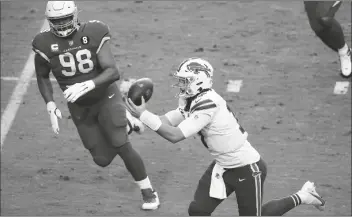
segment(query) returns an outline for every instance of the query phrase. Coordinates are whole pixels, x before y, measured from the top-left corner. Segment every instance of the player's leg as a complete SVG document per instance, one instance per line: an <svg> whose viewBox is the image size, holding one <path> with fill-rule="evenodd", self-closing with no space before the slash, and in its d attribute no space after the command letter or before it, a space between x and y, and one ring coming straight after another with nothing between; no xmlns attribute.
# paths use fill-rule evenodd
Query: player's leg
<svg viewBox="0 0 352 217"><path fill-rule="evenodd" d="M160 203L158 196L154 190L148 177L144 163L140 155L132 146L128 138L128 135L126 131L127 120L126 115L126 109L122 101L121 95L116 85L110 85L107 96L101 96L106 98L102 100L101 106L99 109L98 121L102 129L110 143L113 147L117 148L117 153L124 162L125 166L141 189L144 201L145 202L142 207L144 209L157 209ZM112 94L116 94L113 97L109 98Z"/></svg>
<svg viewBox="0 0 352 217"><path fill-rule="evenodd" d="M215 209L223 200L210 197L209 194L211 182L212 171L214 167L215 163L216 162L212 162L199 181L194 197L193 201L190 203L189 207L188 212L190 216L210 216ZM226 189L228 197L233 191L231 187L226 185ZM224 180L227 175L228 175L226 171L223 175Z"/></svg>
<svg viewBox="0 0 352 217"><path fill-rule="evenodd" d="M351 76L351 51L345 41L345 37L342 28L340 24L334 17L335 13L339 8L341 4L341 1L305 1L304 3L305 7L308 17L311 28L322 41L324 43L330 48L338 53L340 58L342 76L346 77Z"/></svg>
<svg viewBox="0 0 352 217"><path fill-rule="evenodd" d="M262 212L262 203L263 187L267 172L266 163L262 160L257 161L259 162L253 164L242 167L229 170L229 172L233 173L234 181L234 188L237 200L238 208L240 216L260 216Z"/></svg>
<svg viewBox="0 0 352 217"><path fill-rule="evenodd" d="M265 216L281 216L283 215L294 208L302 204L311 205L315 206L317 209L322 210L324 209L325 202L319 195L316 191L315 188L314 183L307 181L303 186L301 190L300 190L296 193L281 199L272 200L262 206L262 215Z"/></svg>
<svg viewBox="0 0 352 217"><path fill-rule="evenodd" d="M94 108L88 108L69 103L68 106L72 119L77 129L78 133L85 148L89 150L93 158L93 160L98 166L105 167L110 164L117 154L116 148L111 147L109 143L106 139L104 134L101 132L100 127L96 119Z"/></svg>
<svg viewBox="0 0 352 217"><path fill-rule="evenodd" d="M334 17L334 13L329 13L330 8L333 6L334 2L324 1L304 1L305 8L309 21L310 25L312 29L321 40L329 47L336 52L345 45L345 40L342 28L338 22ZM339 3L335 8L334 12L340 7Z"/></svg>

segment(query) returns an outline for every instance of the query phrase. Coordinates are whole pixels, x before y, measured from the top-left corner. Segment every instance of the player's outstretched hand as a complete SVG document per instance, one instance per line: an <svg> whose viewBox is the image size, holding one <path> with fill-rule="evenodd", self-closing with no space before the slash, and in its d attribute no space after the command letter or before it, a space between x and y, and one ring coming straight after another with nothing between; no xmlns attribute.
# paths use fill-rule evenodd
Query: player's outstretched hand
<svg viewBox="0 0 352 217"><path fill-rule="evenodd" d="M138 106L134 104L132 100L129 98L127 98L126 102L126 106L128 110L134 117L139 118L144 111L146 110L146 106L144 97L142 95L141 100L141 105Z"/></svg>
<svg viewBox="0 0 352 217"><path fill-rule="evenodd" d="M62 119L62 115L60 110L57 107L55 103L56 102L51 101L47 103L47 110L49 114L52 128L54 132L54 133L59 134L59 129L58 118Z"/></svg>
<svg viewBox="0 0 352 217"><path fill-rule="evenodd" d="M95 88L95 85L93 81L91 80L80 83L77 83L68 87L64 92L64 96L67 100L69 102L73 103L82 96L84 95Z"/></svg>

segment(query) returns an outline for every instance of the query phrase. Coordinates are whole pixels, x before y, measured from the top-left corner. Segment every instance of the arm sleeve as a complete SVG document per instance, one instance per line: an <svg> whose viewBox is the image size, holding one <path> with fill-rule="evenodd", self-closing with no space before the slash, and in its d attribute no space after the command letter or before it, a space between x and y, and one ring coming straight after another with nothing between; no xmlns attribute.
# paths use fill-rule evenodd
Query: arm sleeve
<svg viewBox="0 0 352 217"><path fill-rule="evenodd" d="M49 58L45 53L40 47L40 45L41 35L39 34L33 39L32 44L32 50L39 55L48 62L50 63L50 59Z"/></svg>
<svg viewBox="0 0 352 217"><path fill-rule="evenodd" d="M197 133L202 130L205 126L209 124L212 118L209 114L203 113L199 113L201 114L196 114L191 116L191 117L186 119L179 124L178 126L182 132L185 137L186 138L192 135Z"/></svg>
<svg viewBox="0 0 352 217"><path fill-rule="evenodd" d="M178 126L184 119L184 117L181 112L179 108L176 109L171 111L169 111L169 112L165 114L165 117L169 120L173 127L174 126Z"/></svg>
<svg viewBox="0 0 352 217"><path fill-rule="evenodd" d="M194 105L193 104L190 110L192 116L193 115L206 114L208 115L212 118L219 108L217 105L213 100L209 99L205 99L200 101Z"/></svg>
<svg viewBox="0 0 352 217"><path fill-rule="evenodd" d="M110 29L109 26L102 22L97 20L91 20L93 21L89 21L89 25L93 26L92 27L93 33L95 35L95 39L98 46L96 53L100 53L99 52L101 48L104 44L107 41L111 39Z"/></svg>
<svg viewBox="0 0 352 217"><path fill-rule="evenodd" d="M181 130L186 138L200 131L207 125L212 121L214 115L218 110L219 108L213 100L209 99L205 99L196 103L192 106L190 110L191 114L189 118L179 124L178 126Z"/></svg>

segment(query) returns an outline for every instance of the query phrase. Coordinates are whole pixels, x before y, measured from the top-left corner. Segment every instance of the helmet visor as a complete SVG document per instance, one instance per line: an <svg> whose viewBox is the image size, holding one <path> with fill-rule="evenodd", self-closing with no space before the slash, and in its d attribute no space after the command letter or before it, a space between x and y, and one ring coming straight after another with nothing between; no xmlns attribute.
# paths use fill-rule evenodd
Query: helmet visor
<svg viewBox="0 0 352 217"><path fill-rule="evenodd" d="M179 96L180 95L184 95L188 93L188 88L189 90L190 85L194 80L194 78L190 76L191 77L185 77L176 75L176 73L175 72L174 77L177 81L177 83L171 86L174 87L179 88L180 90Z"/></svg>
<svg viewBox="0 0 352 217"><path fill-rule="evenodd" d="M69 15L69 16L57 18L52 18L48 17L48 20L50 25L52 29L55 33L67 32L68 33L74 30L75 26L74 19L74 15Z"/></svg>

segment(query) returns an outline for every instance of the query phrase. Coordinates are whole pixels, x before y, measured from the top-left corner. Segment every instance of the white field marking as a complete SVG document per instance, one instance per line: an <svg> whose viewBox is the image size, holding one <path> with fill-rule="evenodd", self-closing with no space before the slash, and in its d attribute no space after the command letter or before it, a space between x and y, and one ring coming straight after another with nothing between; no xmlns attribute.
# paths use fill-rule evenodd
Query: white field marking
<svg viewBox="0 0 352 217"><path fill-rule="evenodd" d="M332 7L334 7L342 1L335 1L335 2Z"/></svg>
<svg viewBox="0 0 352 217"><path fill-rule="evenodd" d="M0 77L0 80L7 81L17 81L21 79L18 77L4 76L6 77ZM31 78L30 81L36 81L37 79L35 78ZM50 80L51 81L56 81L56 79L51 77Z"/></svg>
<svg viewBox="0 0 352 217"><path fill-rule="evenodd" d="M11 127L20 105L21 105L22 100L24 95L27 91L31 79L34 73L34 56L35 56L33 51L32 50L23 69L21 73L21 75L13 92L9 100L9 102L2 115L1 120L1 152L8 132ZM48 24L45 20L40 30L42 31L49 28Z"/></svg>
<svg viewBox="0 0 352 217"><path fill-rule="evenodd" d="M229 92L239 92L242 85L242 80L230 80L228 81L227 90Z"/></svg>
<svg viewBox="0 0 352 217"><path fill-rule="evenodd" d="M348 92L349 82L350 81L344 81L340 82L336 82L336 84L334 88L334 94L342 95L347 93Z"/></svg>

